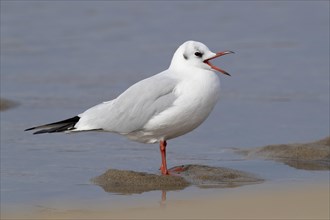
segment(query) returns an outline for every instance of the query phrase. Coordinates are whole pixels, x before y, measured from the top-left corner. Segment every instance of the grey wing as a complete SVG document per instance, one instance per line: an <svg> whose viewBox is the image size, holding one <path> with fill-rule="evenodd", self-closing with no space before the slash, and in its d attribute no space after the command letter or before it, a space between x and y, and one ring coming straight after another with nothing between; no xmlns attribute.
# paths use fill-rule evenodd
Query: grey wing
<svg viewBox="0 0 330 220"><path fill-rule="evenodd" d="M79 115L81 118L75 126L76 130L91 130L100 129L120 133L129 133L143 128L144 125L154 116L172 106L177 97L174 93L174 90L177 84L176 80L172 78L163 76L163 74L159 74L141 81L132 86L114 100L108 102L102 103L87 110L83 113Z"/></svg>

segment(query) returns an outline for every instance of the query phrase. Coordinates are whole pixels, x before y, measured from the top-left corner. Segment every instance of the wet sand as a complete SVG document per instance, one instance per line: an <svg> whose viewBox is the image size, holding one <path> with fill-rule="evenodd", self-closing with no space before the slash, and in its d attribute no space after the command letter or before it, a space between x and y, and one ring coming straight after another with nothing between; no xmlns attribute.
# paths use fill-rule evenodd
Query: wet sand
<svg viewBox="0 0 330 220"><path fill-rule="evenodd" d="M104 208L104 203L101 209L95 204L89 207L81 209L71 209L69 204L67 210L44 209L32 214L20 214L16 212L14 215L8 215L3 217L43 219L266 219L329 219L329 184L316 184L310 185L306 184L294 185L292 184L288 186L276 186L258 187L236 190L217 192L211 196L198 198L178 200L169 200L161 204L155 203L151 204L147 202L142 201L137 205L130 207L125 206Z"/></svg>
<svg viewBox="0 0 330 220"><path fill-rule="evenodd" d="M207 218L220 219L278 219L287 219L291 218L302 219L329 219L329 190L328 186L321 186L316 188L312 187L303 187L296 189L284 189L247 191L239 193L235 192L214 198L209 198L195 199L187 201L174 201L167 204L166 208L163 209L147 207L142 207L126 210L115 211L109 214L115 218L168 218L203 219Z"/></svg>
<svg viewBox="0 0 330 220"><path fill-rule="evenodd" d="M246 155L247 159L256 158L261 158L273 160L284 163L288 165L297 169L310 170L330 170L330 137L323 138L324 139L308 143L297 143L289 144L271 145L244 150L239 150L236 152Z"/></svg>
<svg viewBox="0 0 330 220"><path fill-rule="evenodd" d="M10 100L4 99L5 98L0 98L0 111L4 111L9 109L18 105L17 103Z"/></svg>
<svg viewBox="0 0 330 220"><path fill-rule="evenodd" d="M102 216L108 215L112 218L149 218L153 219L162 218L170 218L177 219L181 218L188 219L251 219L288 219L292 218L299 219L329 219L329 190L328 186L322 186L314 187L309 186L297 188L285 189L263 190L258 190L228 193L224 195L217 197L168 202L166 207L162 209L157 207L140 207L106 213Z"/></svg>
<svg viewBox="0 0 330 220"><path fill-rule="evenodd" d="M264 180L252 174L233 169L218 167L213 167L202 165L182 165L170 169L171 175L167 176L132 171L122 170L110 169L103 174L92 179L92 182L102 187L107 192L125 194L132 194L146 192L156 190L162 190L166 191L181 190L191 185L197 186L201 188L229 188L252 184L260 183Z"/></svg>
<svg viewBox="0 0 330 220"><path fill-rule="evenodd" d="M125 194L143 193L144 192L156 190L181 190L185 188L190 185L186 180L179 176L167 176L152 174L141 172L122 170L110 169L103 174L97 177L92 179L92 182L100 186L107 192Z"/></svg>
<svg viewBox="0 0 330 220"><path fill-rule="evenodd" d="M100 186L107 192L125 194L130 194L141 193L156 190L172 191L173 190L181 190L191 185L197 186L201 188L224 188L237 187L250 184L262 183L264 180L254 174L232 169L220 167L213 167L202 165L183 165L170 168L171 176L165 176L132 171L122 170L110 169L101 175L92 179L92 182ZM310 170L329 170L330 158L330 136L321 140L309 143L295 144L270 145L262 147L254 148L247 150L237 150L237 152L245 155L247 159L258 157L269 159L284 163L297 169Z"/></svg>

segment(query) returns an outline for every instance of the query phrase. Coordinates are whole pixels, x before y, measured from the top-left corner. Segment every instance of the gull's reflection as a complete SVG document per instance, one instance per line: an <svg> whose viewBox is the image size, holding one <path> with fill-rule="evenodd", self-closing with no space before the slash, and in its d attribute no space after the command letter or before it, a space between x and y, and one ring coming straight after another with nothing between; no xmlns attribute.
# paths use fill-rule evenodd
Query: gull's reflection
<svg viewBox="0 0 330 220"><path fill-rule="evenodd" d="M162 190L161 193L161 197L160 206L161 208L165 208L166 206L166 201L167 191L166 190Z"/></svg>

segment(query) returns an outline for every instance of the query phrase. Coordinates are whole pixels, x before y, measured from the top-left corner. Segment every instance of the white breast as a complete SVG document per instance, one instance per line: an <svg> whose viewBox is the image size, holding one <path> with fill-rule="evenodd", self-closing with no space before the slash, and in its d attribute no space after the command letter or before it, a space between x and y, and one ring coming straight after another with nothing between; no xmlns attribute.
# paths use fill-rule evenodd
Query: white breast
<svg viewBox="0 0 330 220"><path fill-rule="evenodd" d="M181 75L182 78L176 87L174 92L178 97L171 107L150 119L143 128L144 129L125 135L131 139L137 141L149 143L154 143L163 140L171 139L182 135L198 127L208 116L214 107L219 97L220 83L218 76L212 71L201 70L192 74L194 75Z"/></svg>

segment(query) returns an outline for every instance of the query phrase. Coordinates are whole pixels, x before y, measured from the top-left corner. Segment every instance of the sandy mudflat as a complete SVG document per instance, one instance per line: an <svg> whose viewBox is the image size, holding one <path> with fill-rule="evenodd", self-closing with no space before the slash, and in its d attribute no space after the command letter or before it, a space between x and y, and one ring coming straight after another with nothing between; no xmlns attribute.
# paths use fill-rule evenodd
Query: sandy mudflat
<svg viewBox="0 0 330 220"><path fill-rule="evenodd" d="M4 111L13 107L17 106L17 103L10 100L5 99L1 98L0 99L0 111Z"/></svg>
<svg viewBox="0 0 330 220"><path fill-rule="evenodd" d="M252 184L260 183L264 180L252 174L237 170L220 167L213 167L202 165L183 165L175 167L169 170L180 170L178 171L173 171L173 175L166 176L140 172L110 169L103 174L93 179L92 182L102 187L106 192L126 194L142 193L144 192L156 190L167 190L165 191L181 190L191 185L197 186L201 188L229 188Z"/></svg>
<svg viewBox="0 0 330 220"><path fill-rule="evenodd" d="M140 202L133 204L110 204L99 202L81 205L79 200L69 203L61 202L61 208L56 208L56 205L49 204L45 207L41 204L33 210L28 210L17 207L12 207L12 213L8 209L1 213L1 219L266 219L296 219L314 220L330 218L330 193L329 179L313 184L308 180L303 182L291 181L284 183L276 183L256 184L264 181L254 175L233 169L200 165L185 165L182 170L175 176L163 176L131 171L110 170L93 180L106 191L114 193L128 194L141 193L156 189L161 195L161 199L152 202L142 196ZM298 169L321 170L330 178L328 169L329 159L329 137L319 141L303 144L271 145L242 152L249 156L255 156L270 159L292 165L287 162L313 162L313 165L293 167ZM199 194L194 196L177 199L172 195L182 188L192 185L203 188L210 186L223 189L214 189L214 193L205 195ZM171 196L166 199L166 191L171 192Z"/></svg>
<svg viewBox="0 0 330 220"><path fill-rule="evenodd" d="M189 183L184 179L178 176L166 176L133 171L123 170L109 169L108 171L101 175L93 179L92 178L92 182L100 186L107 192L127 194L141 193L154 190L181 190L189 186Z"/></svg>
<svg viewBox="0 0 330 220"><path fill-rule="evenodd" d="M116 208L112 207L99 209L97 204L87 208L78 209L70 209L68 204L68 210L45 210L31 214L20 214L17 212L13 215L2 216L6 218L13 217L17 218L50 219L266 219L316 219L329 219L329 185L323 183L310 185L306 184L295 186L293 183L288 186L278 186L256 187L244 189L224 191L222 193L216 192L213 196L181 200L172 200L170 199L162 204L155 202L151 204L143 201L134 206Z"/></svg>
<svg viewBox="0 0 330 220"><path fill-rule="evenodd" d="M238 150L238 153L241 153L245 155L249 158L257 157L274 160L280 162L284 163L288 165L297 169L310 170L330 170L330 137L326 137L326 138L316 141L308 143L295 143L289 144L271 145L244 150Z"/></svg>
<svg viewBox="0 0 330 220"><path fill-rule="evenodd" d="M193 199L188 201L172 201L167 204L165 208L140 207L132 209L118 211L110 213L103 213L115 218L172 218L177 219L181 218L188 219L291 219L329 219L329 187L325 185L314 187L308 186L299 188L266 190L239 191L228 192L224 195L210 198Z"/></svg>

